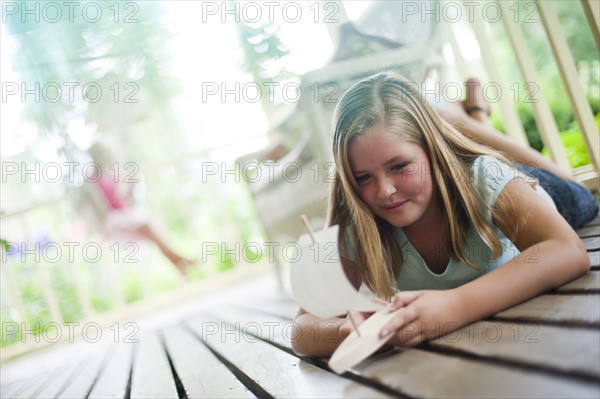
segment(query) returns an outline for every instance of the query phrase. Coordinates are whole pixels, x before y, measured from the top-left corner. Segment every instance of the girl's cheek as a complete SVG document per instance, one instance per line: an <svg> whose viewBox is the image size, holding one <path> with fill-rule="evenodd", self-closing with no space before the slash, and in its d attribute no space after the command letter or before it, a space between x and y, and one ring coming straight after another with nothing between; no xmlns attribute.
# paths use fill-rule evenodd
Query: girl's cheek
<svg viewBox="0 0 600 399"><path fill-rule="evenodd" d="M415 190L419 190L427 184L426 180L420 173L415 173L410 175L404 175L402 181L403 181L402 185L406 190L410 191Z"/></svg>
<svg viewBox="0 0 600 399"><path fill-rule="evenodd" d="M364 187L359 190L359 196L362 201L371 209L372 209L374 195L373 194L367 187Z"/></svg>

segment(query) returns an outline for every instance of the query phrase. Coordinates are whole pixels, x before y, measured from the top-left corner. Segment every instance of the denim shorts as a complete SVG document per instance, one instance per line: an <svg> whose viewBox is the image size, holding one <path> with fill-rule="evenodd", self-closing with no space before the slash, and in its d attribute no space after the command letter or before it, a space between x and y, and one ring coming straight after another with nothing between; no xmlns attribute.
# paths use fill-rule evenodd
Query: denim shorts
<svg viewBox="0 0 600 399"><path fill-rule="evenodd" d="M541 187L545 189L553 200L559 212L571 227L575 229L580 227L592 219L598 214L599 206L598 202L593 193L583 186L568 180L565 180L543 169L531 167L526 165L514 164L517 168L532 177L538 180Z"/></svg>

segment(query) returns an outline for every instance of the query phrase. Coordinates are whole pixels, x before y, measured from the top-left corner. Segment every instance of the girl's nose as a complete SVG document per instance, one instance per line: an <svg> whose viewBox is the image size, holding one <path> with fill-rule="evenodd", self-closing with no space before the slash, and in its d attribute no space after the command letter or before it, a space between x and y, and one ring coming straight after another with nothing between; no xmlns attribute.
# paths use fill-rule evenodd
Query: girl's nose
<svg viewBox="0 0 600 399"><path fill-rule="evenodd" d="M378 187L378 196L382 199L386 199L396 192L396 188L393 181L390 179L382 179Z"/></svg>

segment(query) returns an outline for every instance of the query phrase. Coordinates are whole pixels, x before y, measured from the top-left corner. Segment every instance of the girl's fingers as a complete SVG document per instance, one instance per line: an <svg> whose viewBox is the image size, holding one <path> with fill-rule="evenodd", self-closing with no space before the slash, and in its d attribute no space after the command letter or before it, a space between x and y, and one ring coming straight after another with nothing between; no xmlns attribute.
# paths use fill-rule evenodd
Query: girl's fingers
<svg viewBox="0 0 600 399"><path fill-rule="evenodd" d="M388 306L390 303L382 299L376 297L371 300L376 303L384 306Z"/></svg>
<svg viewBox="0 0 600 399"><path fill-rule="evenodd" d="M408 305L421 295L423 294L418 291L407 291L398 293L393 297L392 301L389 306L389 310L392 311L396 310Z"/></svg>
<svg viewBox="0 0 600 399"><path fill-rule="evenodd" d="M408 323L413 323L417 318L417 314L413 309L404 307L396 312L396 316L391 319L382 329L379 336L383 338L397 331L402 327Z"/></svg>
<svg viewBox="0 0 600 399"><path fill-rule="evenodd" d="M421 327L417 322L412 322L404 325L397 331L397 335L401 345L406 346L411 346L410 343L416 340L415 344L420 343L423 337L423 331L421 331Z"/></svg>
<svg viewBox="0 0 600 399"><path fill-rule="evenodd" d="M402 342L402 346L409 347L413 347L418 345L424 341L424 335L420 333L413 336L406 341Z"/></svg>

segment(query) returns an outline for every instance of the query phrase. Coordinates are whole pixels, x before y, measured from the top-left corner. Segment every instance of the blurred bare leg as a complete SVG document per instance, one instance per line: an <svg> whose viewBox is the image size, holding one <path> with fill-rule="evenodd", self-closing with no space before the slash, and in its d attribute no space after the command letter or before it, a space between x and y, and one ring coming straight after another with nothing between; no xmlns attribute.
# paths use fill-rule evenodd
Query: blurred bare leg
<svg viewBox="0 0 600 399"><path fill-rule="evenodd" d="M136 229L136 232L143 236L145 238L155 243L160 250L169 260L183 275L187 275L188 269L196 262L185 258L176 253L172 248L156 231L150 224L144 223Z"/></svg>
<svg viewBox="0 0 600 399"><path fill-rule="evenodd" d="M505 153L519 163L530 166L544 169L566 180L575 181L569 172L561 168L532 148L524 146L512 140L508 137L492 128L489 122L490 105L485 100L482 94L479 81L474 78L469 78L465 84L467 88L467 97L464 103L464 108L468 115L461 124L456 126L460 130L467 136L476 141L489 146L497 150Z"/></svg>
<svg viewBox="0 0 600 399"><path fill-rule="evenodd" d="M489 116L491 113L491 107L484 97L481 88L481 84L479 80L475 78L470 78L465 82L466 94L466 98L463 104L466 113L473 118L484 123L489 124Z"/></svg>

